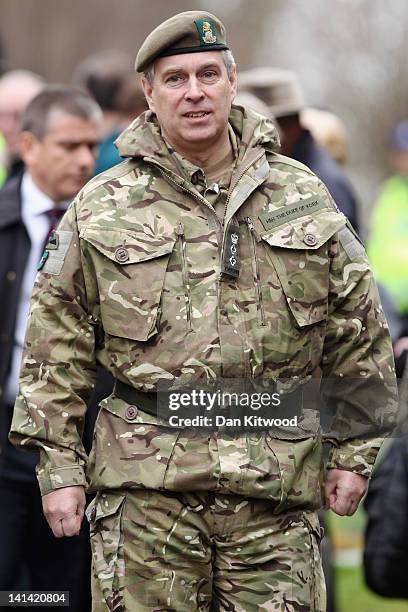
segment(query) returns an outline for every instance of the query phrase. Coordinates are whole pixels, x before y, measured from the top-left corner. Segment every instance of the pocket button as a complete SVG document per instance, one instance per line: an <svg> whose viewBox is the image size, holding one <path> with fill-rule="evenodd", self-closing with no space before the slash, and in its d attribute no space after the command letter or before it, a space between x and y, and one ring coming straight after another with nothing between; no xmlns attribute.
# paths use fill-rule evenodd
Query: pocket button
<svg viewBox="0 0 408 612"><path fill-rule="evenodd" d="M315 235L313 234L306 234L304 237L303 242L308 246L315 246L317 243L317 239Z"/></svg>
<svg viewBox="0 0 408 612"><path fill-rule="evenodd" d="M130 405L129 405L126 410L126 418L130 420L134 420L136 418L137 414L137 410L136 406Z"/></svg>
<svg viewBox="0 0 408 612"><path fill-rule="evenodd" d="M127 249L123 247L118 247L115 251L115 258L119 263L123 263L129 260L129 253Z"/></svg>

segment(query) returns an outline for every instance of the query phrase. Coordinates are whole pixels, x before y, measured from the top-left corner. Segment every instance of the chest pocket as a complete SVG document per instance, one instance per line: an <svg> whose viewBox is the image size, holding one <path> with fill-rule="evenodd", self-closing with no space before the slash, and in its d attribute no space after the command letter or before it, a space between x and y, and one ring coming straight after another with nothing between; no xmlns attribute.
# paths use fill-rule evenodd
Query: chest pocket
<svg viewBox="0 0 408 612"><path fill-rule="evenodd" d="M87 259L97 281L97 291L93 297L99 301L103 328L109 335L142 341L146 341L158 332L160 317L160 306L167 266L176 241L176 235L156 235L113 229L105 229L88 227L83 230L80 236L85 242L84 255Z"/></svg>
<svg viewBox="0 0 408 612"><path fill-rule="evenodd" d="M302 328L326 319L328 311L329 277L329 258L328 254L329 240L333 234L346 224L346 220L344 216L331 211L325 211L314 217L301 218L290 224L285 224L261 235L262 241L266 251L266 258L275 269L290 311L293 316L298 327ZM270 298L273 293L273 288L269 288L271 295L265 297Z"/></svg>

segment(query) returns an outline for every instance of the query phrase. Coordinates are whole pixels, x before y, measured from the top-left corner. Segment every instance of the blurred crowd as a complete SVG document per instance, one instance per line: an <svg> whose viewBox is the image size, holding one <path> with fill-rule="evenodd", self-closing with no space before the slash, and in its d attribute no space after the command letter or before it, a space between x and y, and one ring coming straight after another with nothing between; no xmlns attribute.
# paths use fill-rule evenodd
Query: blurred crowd
<svg viewBox="0 0 408 612"><path fill-rule="evenodd" d="M42 76L23 69L8 68L1 62L0 87L0 277L2 312L0 323L0 405L0 463L0 589L70 590L71 596L70 610L90 611L90 554L86 524L78 538L55 540L45 521L35 475L35 458L22 456L8 444L7 437L16 391L18 365L20 360L30 293L43 247L69 202L90 178L121 162L114 142L125 127L148 108L133 68L132 58L120 50L109 50L86 57L74 70L71 83L63 85L49 84ZM278 67L257 67L238 74L237 104L249 107L273 120L280 134L282 153L311 168L324 182L336 205L348 218L356 234L360 234L361 226L369 227L366 248L377 278L383 306L391 331L399 377L403 373L408 345L408 122L395 117L395 126L385 140L389 153L389 177L382 186L370 220L361 219L358 196L347 177L347 157L348 137L345 124L330 109L309 107L296 74ZM84 428L84 443L89 450L99 401L111 392L112 382L106 372L98 372L94 397L89 400L88 420ZM335 609L331 579L330 544L326 538L325 567L329 588L329 611ZM55 114L55 120L49 121L49 110Z"/></svg>

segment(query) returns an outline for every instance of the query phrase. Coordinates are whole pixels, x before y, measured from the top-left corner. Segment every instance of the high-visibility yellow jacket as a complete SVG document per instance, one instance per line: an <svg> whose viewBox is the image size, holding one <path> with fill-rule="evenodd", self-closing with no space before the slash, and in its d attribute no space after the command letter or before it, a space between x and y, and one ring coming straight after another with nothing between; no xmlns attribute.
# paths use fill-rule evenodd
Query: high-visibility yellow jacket
<svg viewBox="0 0 408 612"><path fill-rule="evenodd" d="M367 252L373 268L377 281L385 285L394 299L397 308L403 312L408 312L408 178L400 175L395 175L384 183L380 197L375 207L372 222L372 228L367 247Z"/></svg>

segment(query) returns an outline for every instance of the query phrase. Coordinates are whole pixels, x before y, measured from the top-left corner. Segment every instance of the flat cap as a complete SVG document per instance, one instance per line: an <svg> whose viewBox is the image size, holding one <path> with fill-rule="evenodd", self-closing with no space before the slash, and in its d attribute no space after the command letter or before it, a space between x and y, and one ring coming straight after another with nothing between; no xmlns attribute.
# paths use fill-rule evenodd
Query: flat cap
<svg viewBox="0 0 408 612"><path fill-rule="evenodd" d="M176 15L162 23L149 34L140 48L135 61L135 68L137 72L143 72L156 58L187 53L229 49L226 43L226 31L224 25L216 16L204 11L187 11Z"/></svg>
<svg viewBox="0 0 408 612"><path fill-rule="evenodd" d="M305 102L302 90L296 74L288 70L278 68L264 67L241 72L238 75L238 91L247 91L258 97L266 104L273 115L277 118L298 113L305 107Z"/></svg>

